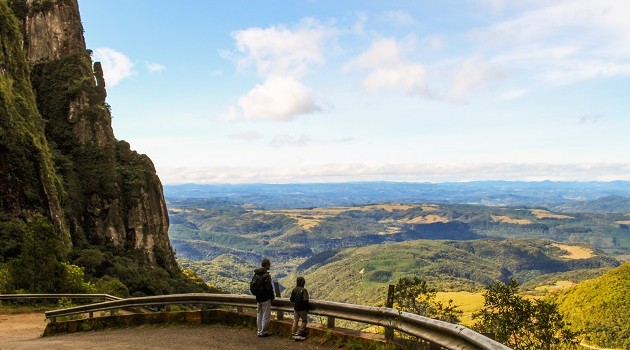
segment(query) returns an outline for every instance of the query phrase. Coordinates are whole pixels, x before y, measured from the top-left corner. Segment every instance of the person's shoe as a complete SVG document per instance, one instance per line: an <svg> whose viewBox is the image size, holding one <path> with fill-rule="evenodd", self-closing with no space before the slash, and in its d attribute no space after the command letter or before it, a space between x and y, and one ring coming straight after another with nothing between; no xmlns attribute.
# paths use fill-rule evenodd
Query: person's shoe
<svg viewBox="0 0 630 350"><path fill-rule="evenodd" d="M293 340L297 341L301 341L306 339L306 338L300 335L294 335L293 338Z"/></svg>
<svg viewBox="0 0 630 350"><path fill-rule="evenodd" d="M257 335L260 337L267 337L272 336L272 333L266 332L261 334Z"/></svg>

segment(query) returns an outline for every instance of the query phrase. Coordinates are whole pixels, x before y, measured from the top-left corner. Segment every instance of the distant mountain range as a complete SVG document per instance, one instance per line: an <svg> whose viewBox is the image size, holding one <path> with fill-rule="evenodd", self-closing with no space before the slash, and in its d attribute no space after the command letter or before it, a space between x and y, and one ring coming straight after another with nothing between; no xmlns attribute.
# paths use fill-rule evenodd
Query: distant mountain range
<svg viewBox="0 0 630 350"><path fill-rule="evenodd" d="M252 206L267 209L329 207L383 203L429 203L480 204L490 206L523 206L536 207L540 206L563 212L593 212L597 213L630 212L630 181L596 182L562 182L546 181L538 182L479 181L475 182L435 183L366 182L348 183L288 184L251 184L229 185L200 184L164 185L166 199L221 199L232 202L252 204Z"/></svg>

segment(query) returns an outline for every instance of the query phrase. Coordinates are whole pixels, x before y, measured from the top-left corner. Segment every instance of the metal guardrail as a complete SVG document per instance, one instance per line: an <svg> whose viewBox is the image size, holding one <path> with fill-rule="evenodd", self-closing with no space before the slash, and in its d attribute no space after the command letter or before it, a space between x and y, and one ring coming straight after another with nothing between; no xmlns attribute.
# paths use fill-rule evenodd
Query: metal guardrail
<svg viewBox="0 0 630 350"><path fill-rule="evenodd" d="M447 349L468 350L510 350L510 348L463 326L449 323L385 307L372 307L318 300L311 300L309 314L326 316L330 319L336 318L392 328L422 339ZM95 312L133 307L141 307L161 305L191 304L196 305L206 304L256 308L257 304L254 296L227 294L198 294L197 293L133 298L110 301L45 312L46 317L54 321L58 317L87 313L91 315ZM271 309L278 311L293 311L293 304L286 298L275 298Z"/></svg>

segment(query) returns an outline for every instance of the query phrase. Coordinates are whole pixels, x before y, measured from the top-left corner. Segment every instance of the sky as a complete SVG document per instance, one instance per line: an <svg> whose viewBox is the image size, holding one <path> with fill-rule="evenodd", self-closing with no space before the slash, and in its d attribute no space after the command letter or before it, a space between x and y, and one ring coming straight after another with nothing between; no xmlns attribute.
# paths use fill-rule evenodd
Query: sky
<svg viewBox="0 0 630 350"><path fill-rule="evenodd" d="M87 47L93 51L93 60L102 62L115 135L151 158L163 183L291 183L369 181L439 182L484 180L559 181L597 181L630 180L630 2L626 0L534 0L386 1L364 0L175 1L151 0L79 0Z"/></svg>

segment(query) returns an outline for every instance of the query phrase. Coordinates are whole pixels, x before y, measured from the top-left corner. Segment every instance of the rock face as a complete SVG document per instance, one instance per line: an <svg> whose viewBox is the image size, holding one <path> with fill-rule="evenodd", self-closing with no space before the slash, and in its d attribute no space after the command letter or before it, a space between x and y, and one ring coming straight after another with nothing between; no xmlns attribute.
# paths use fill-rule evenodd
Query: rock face
<svg viewBox="0 0 630 350"><path fill-rule="evenodd" d="M22 46L22 39L20 35L19 24L12 15L6 4L0 4L0 48L0 214L24 219L36 214L45 214L50 218L68 248L70 244L70 237L65 227L63 210L61 205L62 187L54 167L51 151L44 132L44 121L38 112L33 91L29 79L29 69Z"/></svg>
<svg viewBox="0 0 630 350"><path fill-rule="evenodd" d="M31 64L59 59L62 55L66 55L73 52L85 51L85 43L77 5L70 2L49 2L34 0L28 0L27 4L30 9L35 9L26 17L25 28L28 35L27 41L28 45L27 58Z"/></svg>
<svg viewBox="0 0 630 350"><path fill-rule="evenodd" d="M110 107L105 103L106 94L102 68L98 62L92 65L90 51L86 49L77 0L14 0L9 2L21 23L23 49L30 65L30 84L35 92L37 108L32 114L39 129L39 140L44 143L48 162L33 160L30 166L40 179L41 185L36 186L38 194L31 197L49 199L37 202L34 207L41 208L51 220L58 216L58 225L62 232L66 232L73 247L110 247L127 253L147 266L158 266L170 271L178 270L168 236L168 217L161 184L150 159L131 150L128 143L116 140L111 125ZM11 192L16 186L0 186L3 212L23 210L19 195ZM13 184L30 179L19 179L25 174L14 174L2 177L2 181ZM0 157L0 174L9 173L6 169L12 165ZM7 65L0 58L0 77L6 74Z"/></svg>

